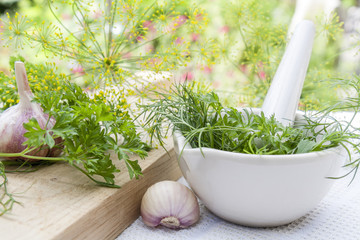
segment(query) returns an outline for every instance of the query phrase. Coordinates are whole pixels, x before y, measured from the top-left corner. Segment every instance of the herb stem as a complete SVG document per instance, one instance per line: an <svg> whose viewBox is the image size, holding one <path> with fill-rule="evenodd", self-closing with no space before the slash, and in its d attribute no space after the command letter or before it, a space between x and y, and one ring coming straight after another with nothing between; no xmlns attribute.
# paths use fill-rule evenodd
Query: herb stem
<svg viewBox="0 0 360 240"><path fill-rule="evenodd" d="M65 161L65 159L60 157L46 157L38 156L26 155L27 152L31 152L30 151L26 151L24 154L24 150L23 152L17 153L0 153L0 159L1 157L6 158L25 158L37 160L41 160L56 161Z"/></svg>

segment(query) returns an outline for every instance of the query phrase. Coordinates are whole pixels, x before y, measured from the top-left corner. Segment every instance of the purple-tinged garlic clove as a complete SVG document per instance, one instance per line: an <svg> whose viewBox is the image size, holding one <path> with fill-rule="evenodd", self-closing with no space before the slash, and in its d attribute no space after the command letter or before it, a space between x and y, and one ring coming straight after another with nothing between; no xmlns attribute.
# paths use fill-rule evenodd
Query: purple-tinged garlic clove
<svg viewBox="0 0 360 240"><path fill-rule="evenodd" d="M170 228L178 229L179 228L186 228L192 225L198 221L200 216L199 204L193 192L185 186L177 182L171 181L163 181L155 184L148 188L142 199L141 206L141 214L143 222L148 226L153 227L160 225Z"/></svg>
<svg viewBox="0 0 360 240"><path fill-rule="evenodd" d="M48 115L44 113L41 107L38 103L32 102L33 96L28 81L24 64L25 63L19 62L15 62L15 73L20 100L18 104L7 109L0 115L0 152L5 153L18 153L22 151L27 147L22 144L27 140L24 136L26 130L22 125L27 122L32 118L35 118L38 122L41 128L45 128L49 129L53 127L55 123L54 119L48 120ZM26 154L33 156L47 156L50 152L49 148L45 147L40 149L36 149Z"/></svg>

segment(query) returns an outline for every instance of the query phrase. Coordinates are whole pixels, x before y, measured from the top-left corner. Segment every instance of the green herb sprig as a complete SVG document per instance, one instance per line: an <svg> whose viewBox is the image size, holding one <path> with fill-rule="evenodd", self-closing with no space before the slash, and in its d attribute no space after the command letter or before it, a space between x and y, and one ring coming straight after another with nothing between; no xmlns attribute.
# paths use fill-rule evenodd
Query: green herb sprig
<svg viewBox="0 0 360 240"><path fill-rule="evenodd" d="M20 202L16 201L12 193L10 193L7 186L8 182L8 180L5 172L5 168L4 164L0 161L0 188L4 190L0 194L0 216L4 215L4 214L12 209L14 204L18 203Z"/></svg>

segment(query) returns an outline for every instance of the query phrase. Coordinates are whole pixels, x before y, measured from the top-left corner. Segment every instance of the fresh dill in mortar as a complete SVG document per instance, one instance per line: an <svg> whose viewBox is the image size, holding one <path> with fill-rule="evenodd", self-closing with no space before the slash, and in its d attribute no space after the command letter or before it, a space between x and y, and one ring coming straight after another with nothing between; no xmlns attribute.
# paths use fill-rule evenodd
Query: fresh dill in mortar
<svg viewBox="0 0 360 240"><path fill-rule="evenodd" d="M250 110L239 111L235 108L224 107L217 94L198 83L194 82L186 83L180 84L175 84L170 93L156 92L157 96L148 104L139 106L143 109L142 115L145 119L143 126L152 137L160 140L160 143L169 133L171 127L173 131L180 131L192 148L210 148L239 153L267 155L296 154L319 151L343 145L350 157L350 162L346 165L351 167L347 175L351 173L355 175L359 167L360 158L351 158L351 152L360 153L357 142L360 138L359 129L351 125L360 107L360 97L350 97L333 105L327 107L311 116L304 115L304 119L291 126L284 126L273 117L268 118L261 114L257 115ZM354 115L349 122L339 121L332 117L331 112L340 111L353 111ZM339 80L338 83L354 89L359 95L360 77L355 77L350 80ZM164 126L168 126L166 131Z"/></svg>

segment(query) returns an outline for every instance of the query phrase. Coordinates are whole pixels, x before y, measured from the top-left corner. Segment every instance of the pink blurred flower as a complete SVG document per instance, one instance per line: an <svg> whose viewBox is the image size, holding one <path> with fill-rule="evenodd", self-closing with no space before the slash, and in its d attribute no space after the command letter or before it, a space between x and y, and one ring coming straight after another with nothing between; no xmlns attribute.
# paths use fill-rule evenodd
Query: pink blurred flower
<svg viewBox="0 0 360 240"><path fill-rule="evenodd" d="M197 14L199 15L195 15L197 16L195 17L197 21L202 21L204 17L202 14Z"/></svg>
<svg viewBox="0 0 360 240"><path fill-rule="evenodd" d="M85 72L83 68L79 62L75 61L70 61L67 66L73 74L75 74L80 75L80 76L85 74Z"/></svg>
<svg viewBox="0 0 360 240"><path fill-rule="evenodd" d="M147 28L150 33L152 33L156 32L156 30L152 21L148 20L143 23L143 27Z"/></svg>
<svg viewBox="0 0 360 240"><path fill-rule="evenodd" d="M240 71L246 74L248 72L248 68L246 64L240 64L239 68L240 66Z"/></svg>
<svg viewBox="0 0 360 240"><path fill-rule="evenodd" d="M221 27L219 30L220 33L228 33L230 29L229 26L225 25L226 26Z"/></svg>
<svg viewBox="0 0 360 240"><path fill-rule="evenodd" d="M176 44L179 45L180 45L184 43L184 39L180 37L177 37L175 41Z"/></svg>
<svg viewBox="0 0 360 240"><path fill-rule="evenodd" d="M181 26L186 22L188 18L186 16L182 15L179 15L181 16L177 16L179 17L177 18L171 23L166 27L167 31L172 32L170 31L174 31Z"/></svg>
<svg viewBox="0 0 360 240"><path fill-rule="evenodd" d="M136 38L137 42L141 42L143 39L143 35L138 36Z"/></svg>
<svg viewBox="0 0 360 240"><path fill-rule="evenodd" d="M264 71L260 71L258 74L261 80L265 80L266 79L266 75Z"/></svg>
<svg viewBox="0 0 360 240"><path fill-rule="evenodd" d="M78 66L73 66L75 67L71 68L71 72L74 74L76 74L80 75L80 76L85 74L83 67L80 65L76 65Z"/></svg>
<svg viewBox="0 0 360 240"><path fill-rule="evenodd" d="M179 27L184 24L187 20L188 19L187 16L183 15L180 15L175 22L177 24L176 27Z"/></svg>
<svg viewBox="0 0 360 240"><path fill-rule="evenodd" d="M192 72L191 71L187 71L189 72L184 72L186 73L182 74L180 80L181 82L190 81L194 80L194 76Z"/></svg>
<svg viewBox="0 0 360 240"><path fill-rule="evenodd" d="M265 80L266 78L266 74L264 70L263 71L264 67L264 63L261 61L259 61L257 65L259 70L258 73L258 75L261 80Z"/></svg>
<svg viewBox="0 0 360 240"><path fill-rule="evenodd" d="M191 41L194 42L198 41L200 37L200 34L192 33L191 37Z"/></svg>
<svg viewBox="0 0 360 240"><path fill-rule="evenodd" d="M208 66L204 66L203 68L203 72L207 74L211 74L213 69L212 68Z"/></svg>

